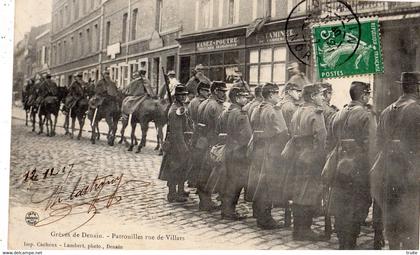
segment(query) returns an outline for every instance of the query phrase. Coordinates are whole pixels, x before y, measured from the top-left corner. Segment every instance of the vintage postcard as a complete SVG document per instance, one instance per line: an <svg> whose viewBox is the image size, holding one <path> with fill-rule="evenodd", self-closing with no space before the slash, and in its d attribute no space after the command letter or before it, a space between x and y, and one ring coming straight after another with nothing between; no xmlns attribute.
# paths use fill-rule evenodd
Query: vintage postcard
<svg viewBox="0 0 420 255"><path fill-rule="evenodd" d="M420 160L420 1L276 0L15 0L10 156L7 234L7 250L120 250L373 250L419 250Z"/></svg>

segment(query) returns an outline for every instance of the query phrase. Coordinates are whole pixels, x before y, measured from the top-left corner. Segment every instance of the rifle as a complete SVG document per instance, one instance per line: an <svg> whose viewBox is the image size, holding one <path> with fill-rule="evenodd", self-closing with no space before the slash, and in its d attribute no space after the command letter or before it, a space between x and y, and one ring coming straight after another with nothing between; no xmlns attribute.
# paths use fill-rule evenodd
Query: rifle
<svg viewBox="0 0 420 255"><path fill-rule="evenodd" d="M169 86L169 79L166 73L165 72L164 67L162 67L162 70L165 82L165 88L168 95L168 98L169 100L171 106L173 102L172 99L171 94Z"/></svg>

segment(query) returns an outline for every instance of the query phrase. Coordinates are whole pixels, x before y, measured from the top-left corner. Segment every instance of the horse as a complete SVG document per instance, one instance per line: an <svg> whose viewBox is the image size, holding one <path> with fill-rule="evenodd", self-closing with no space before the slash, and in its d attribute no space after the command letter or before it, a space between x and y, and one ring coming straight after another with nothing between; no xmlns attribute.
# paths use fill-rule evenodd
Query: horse
<svg viewBox="0 0 420 255"><path fill-rule="evenodd" d="M82 133L85 121L86 115L87 110L88 112L88 100L86 97L82 97L80 100L78 100L70 112L70 117L72 121L71 124L71 129L70 138L73 139L74 135L76 118L79 124L79 132L77 138L79 141L82 136Z"/></svg>
<svg viewBox="0 0 420 255"><path fill-rule="evenodd" d="M148 128L151 121L154 121L157 131L157 145L155 150L159 150L159 155L162 155L163 153L161 146L160 146L163 140L163 128L166 124L168 120L167 115L169 108L169 102L165 99L160 99L146 98L139 106L136 110L132 115L131 123L131 142L128 151L132 151L134 147L135 135L135 131L137 123L139 123L141 127L142 135L141 141L137 148L136 153L140 153L142 148L145 147Z"/></svg>
<svg viewBox="0 0 420 255"><path fill-rule="evenodd" d="M105 119L108 125L108 130L107 139L108 145L113 146L114 144L116 131L117 129L118 121L121 115L121 108L120 108L122 101L122 94L118 93L117 96L110 96L108 95L101 98L96 96L96 100L102 101L96 108L92 107L93 106L89 104L88 117L91 122L92 131L91 140L92 144L95 144L95 140L98 139L97 131L99 135L99 129L98 125L100 120ZM91 99L91 100L95 100L95 97Z"/></svg>
<svg viewBox="0 0 420 255"><path fill-rule="evenodd" d="M39 125L40 129L39 134L43 133L43 127L44 121L46 124L47 136L55 136L56 126L61 102L65 97L67 93L67 89L64 87L57 87L57 94L54 96L47 96L40 102L38 110L39 121ZM51 115L55 116L54 117L54 123L52 120Z"/></svg>

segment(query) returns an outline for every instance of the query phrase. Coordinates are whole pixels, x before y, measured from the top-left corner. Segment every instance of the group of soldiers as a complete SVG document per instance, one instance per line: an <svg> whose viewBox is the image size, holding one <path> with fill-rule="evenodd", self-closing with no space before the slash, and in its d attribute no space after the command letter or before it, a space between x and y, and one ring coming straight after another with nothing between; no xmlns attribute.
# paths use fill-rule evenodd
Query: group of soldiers
<svg viewBox="0 0 420 255"><path fill-rule="evenodd" d="M123 90L119 91L114 81L111 79L109 70L105 70L102 74L102 78L96 82L92 79L87 82L83 81L83 74L80 72L74 74L72 81L67 87L64 95L62 111L66 116L66 123L68 123L68 117L78 104L84 99L89 102L89 107L94 109L100 106L105 98L110 97L116 97L118 93L132 100L126 100L126 104L122 105L123 111L123 118L132 113L133 97L137 107L139 99L143 99L147 96L155 97L155 92L153 91L149 80L145 77L146 71L142 69L134 73L133 81ZM29 110L29 108L36 109L44 102L46 98L57 98L59 93L57 84L51 78L50 74L39 75L35 78L28 80L22 92L22 101L25 107Z"/></svg>
<svg viewBox="0 0 420 255"><path fill-rule="evenodd" d="M174 101L169 110L167 134L164 144L164 155L158 179L167 181L169 202L186 202L190 193L184 187L187 181L189 186L197 189L200 210L209 211L221 210L221 218L240 221L246 217L235 210L242 191L246 202L252 202L253 216L261 229L274 229L293 226L293 239L317 241L329 239L329 235L315 233L311 228L314 218L321 216L334 217L334 230L337 234L340 249L355 249L358 235L368 216L369 208L373 205L373 226L375 230L374 249L381 249L384 245L383 229L390 249L419 249L419 174L420 132L419 73L402 72L400 83L402 96L380 114L376 114L368 103L371 97L370 83L352 81L349 92L351 99L340 111L329 103L333 92L331 84L324 82L311 83L299 69L297 63L292 63L288 68L292 76L281 91L279 85L268 83L256 87L252 96L247 85L243 81L236 83L229 89L224 81L211 81L202 74L199 66L188 83L177 85L174 90ZM270 215L273 207L284 208L284 223L280 224ZM222 205L213 200L216 192Z"/></svg>

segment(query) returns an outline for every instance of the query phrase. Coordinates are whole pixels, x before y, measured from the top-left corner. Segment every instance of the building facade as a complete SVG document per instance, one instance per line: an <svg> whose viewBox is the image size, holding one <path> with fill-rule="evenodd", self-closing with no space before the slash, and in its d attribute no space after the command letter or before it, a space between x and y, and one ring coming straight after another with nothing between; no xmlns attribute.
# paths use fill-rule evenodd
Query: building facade
<svg viewBox="0 0 420 255"><path fill-rule="evenodd" d="M382 1L378 2L358 1L347 1L360 19L367 18L378 17L379 21L382 51L384 68L384 73L380 73L362 77L354 77L351 79L365 79L373 85L373 103L375 111L379 113L399 97L402 91L395 81L400 80L401 72L420 71L420 2L390 2ZM322 0L322 12L326 13L327 5L338 11L339 16L349 14L348 10L344 8L337 8L340 4L335 1L330 1ZM336 87L336 91L341 90L348 93L348 89L343 89L343 86L349 86L350 82L347 84L341 84L339 79L335 79Z"/></svg>
<svg viewBox="0 0 420 255"><path fill-rule="evenodd" d="M103 5L102 0L53 0L51 30L51 72L60 86L64 86L70 84L74 73L79 72L83 72L83 78L86 82L90 79L97 80L100 72L102 31L103 23Z"/></svg>
<svg viewBox="0 0 420 255"><path fill-rule="evenodd" d="M274 82L283 85L288 79L289 75L286 71L286 64L292 61L296 61L296 57L289 51L286 42L286 32L289 38L294 38L291 47L299 46L303 53L310 45L304 39L303 34L298 30L302 27L307 11L307 3L298 6L298 1L276 0L183 0L183 30L179 40L181 45L180 52L180 78L182 82L187 82L191 69L198 64L202 64L206 69L206 75L212 80L223 80L229 83L231 74L237 69L243 73L243 77L252 85L261 84L267 82ZM302 71L307 72L306 66L302 64ZM290 12L294 13L287 23L287 20Z"/></svg>
<svg viewBox="0 0 420 255"><path fill-rule="evenodd" d="M50 56L51 44L50 39L51 39L50 35L50 31L49 26L47 30L46 30L35 38L35 47L34 52L36 55L35 59L37 60L32 63L32 69L34 73L41 75L43 75L50 72Z"/></svg>
<svg viewBox="0 0 420 255"><path fill-rule="evenodd" d="M112 78L120 88L127 86L131 80L134 72L141 68L146 70L153 87L157 88L163 86L164 79L162 73L162 67L165 72L172 70L177 71L178 48L179 46L176 40L181 30L181 25L179 13L180 6L177 1L165 0L133 0L127 1L109 0L104 3L104 46L102 52L102 63L104 68L109 68Z"/></svg>

